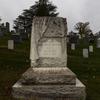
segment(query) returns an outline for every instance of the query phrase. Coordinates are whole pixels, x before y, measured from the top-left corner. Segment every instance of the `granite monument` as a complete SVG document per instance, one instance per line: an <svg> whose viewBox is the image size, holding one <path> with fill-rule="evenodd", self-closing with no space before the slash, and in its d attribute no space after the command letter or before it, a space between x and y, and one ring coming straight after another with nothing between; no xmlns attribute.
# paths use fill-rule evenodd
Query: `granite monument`
<svg viewBox="0 0 100 100"><path fill-rule="evenodd" d="M67 66L67 43L66 39L67 35L67 22L65 18L57 17L34 17L33 20L32 30L31 37L31 43L30 54L31 66L22 76L19 80L13 87L13 91L12 93L15 98L26 100L70 100L85 100L86 95L85 86L78 80L76 76Z"/></svg>

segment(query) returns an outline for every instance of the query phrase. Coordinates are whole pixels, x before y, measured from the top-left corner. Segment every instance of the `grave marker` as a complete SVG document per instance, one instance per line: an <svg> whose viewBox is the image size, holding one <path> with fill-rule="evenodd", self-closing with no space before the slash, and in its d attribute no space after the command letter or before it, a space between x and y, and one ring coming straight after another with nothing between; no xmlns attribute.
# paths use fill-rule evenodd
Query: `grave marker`
<svg viewBox="0 0 100 100"><path fill-rule="evenodd" d="M13 50L14 48L14 41L12 40L8 40L8 49Z"/></svg>
<svg viewBox="0 0 100 100"><path fill-rule="evenodd" d="M73 42L71 45L71 50L75 50L75 44Z"/></svg>
<svg viewBox="0 0 100 100"><path fill-rule="evenodd" d="M89 56L88 49L83 49L83 56L84 58L88 58Z"/></svg>
<svg viewBox="0 0 100 100"><path fill-rule="evenodd" d="M91 44L89 47L89 52L93 52L93 46Z"/></svg>
<svg viewBox="0 0 100 100"><path fill-rule="evenodd" d="M31 37L31 49L30 53L31 67L23 74L21 78L13 87L13 96L17 98L21 98L29 100L31 99L33 100L37 99L38 100L79 100L85 100L86 95L85 90L85 86L79 81L74 73L68 68L67 67L67 52L66 47L67 49L67 44L66 37L67 29L66 24L67 26L66 20L65 18L53 17L34 17L33 22Z"/></svg>

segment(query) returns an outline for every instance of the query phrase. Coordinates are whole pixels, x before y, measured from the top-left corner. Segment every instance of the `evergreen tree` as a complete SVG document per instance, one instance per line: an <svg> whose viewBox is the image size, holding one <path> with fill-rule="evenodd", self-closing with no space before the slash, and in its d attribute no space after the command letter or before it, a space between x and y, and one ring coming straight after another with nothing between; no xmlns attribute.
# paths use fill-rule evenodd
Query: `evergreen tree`
<svg viewBox="0 0 100 100"><path fill-rule="evenodd" d="M54 12L56 12L56 6L55 6L50 2L47 0L38 0L40 1L36 3L36 8L37 8L35 12L36 14L36 16L50 16L55 17L59 14Z"/></svg>
<svg viewBox="0 0 100 100"><path fill-rule="evenodd" d="M20 28L21 29L25 30L23 31L26 35L27 34L31 33L31 29L33 17L38 16L46 16L55 17L59 14L57 12L56 14L56 9L57 7L56 6L52 4L53 3L48 1L50 0L40 0L36 2L34 2L36 3L29 8L30 9L25 9L22 14L18 16L18 19L17 17L15 21L14 19L14 30L15 28L16 32L20 32Z"/></svg>

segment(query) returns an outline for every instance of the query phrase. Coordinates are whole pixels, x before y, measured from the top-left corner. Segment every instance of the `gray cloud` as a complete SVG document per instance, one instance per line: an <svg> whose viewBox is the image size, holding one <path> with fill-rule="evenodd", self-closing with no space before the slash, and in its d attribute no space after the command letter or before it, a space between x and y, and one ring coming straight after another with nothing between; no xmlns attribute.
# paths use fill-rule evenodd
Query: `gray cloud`
<svg viewBox="0 0 100 100"><path fill-rule="evenodd" d="M85 4L87 0L76 0L78 1L74 0L65 0L67 1L63 0L61 0L57 1L59 0L54 0L54 3L57 4L59 12L60 12L60 16L66 17L67 18L69 30L73 29L73 26L78 22L83 20L83 17L82 12L84 8Z"/></svg>
<svg viewBox="0 0 100 100"><path fill-rule="evenodd" d="M66 17L68 22L69 32L72 28L73 30L73 27L77 22L82 21L89 21L90 23L90 25L94 32L99 31L100 27L100 22L99 24L100 16L99 12L100 6L100 0L52 0L52 1L56 6L57 4L58 10L59 13L60 11L60 15L58 16ZM4 21L8 21L12 24L13 24L13 20L20 14L22 13L22 10L28 8L32 5L33 5L36 0L0 0L0 15L3 20Z"/></svg>

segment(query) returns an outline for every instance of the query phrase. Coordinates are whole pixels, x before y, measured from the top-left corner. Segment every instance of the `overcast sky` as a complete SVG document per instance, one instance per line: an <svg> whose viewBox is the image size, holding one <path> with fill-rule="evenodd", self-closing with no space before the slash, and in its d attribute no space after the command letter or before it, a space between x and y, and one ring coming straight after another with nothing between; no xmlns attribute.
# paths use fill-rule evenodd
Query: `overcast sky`
<svg viewBox="0 0 100 100"><path fill-rule="evenodd" d="M67 18L69 31L72 30L73 30L73 26L78 22L81 21L85 22L88 21L90 22L90 26L91 28L94 32L94 33L99 31L100 29L100 0L49 0L51 1L59 8L57 9L60 14L59 16ZM28 8L32 5L33 5L35 1L38 1L36 0L0 0L0 17L2 18L3 22L6 21L10 22L12 26L13 22L13 20L19 15L22 13L23 9L27 9Z"/></svg>

